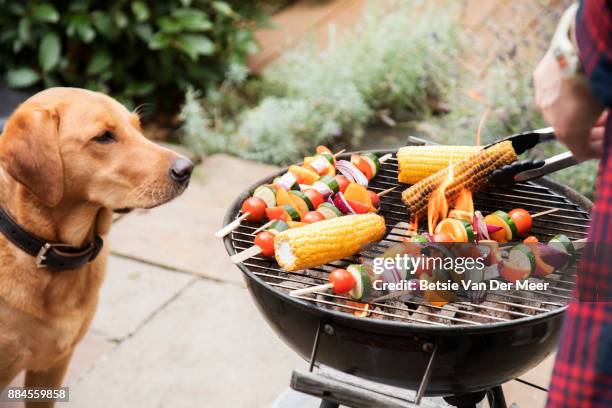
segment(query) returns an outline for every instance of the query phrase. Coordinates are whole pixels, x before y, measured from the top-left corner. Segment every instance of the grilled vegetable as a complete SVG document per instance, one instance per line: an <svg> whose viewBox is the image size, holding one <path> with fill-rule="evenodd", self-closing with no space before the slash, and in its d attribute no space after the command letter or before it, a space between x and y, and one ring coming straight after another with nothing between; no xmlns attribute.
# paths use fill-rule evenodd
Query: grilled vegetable
<svg viewBox="0 0 612 408"><path fill-rule="evenodd" d="M336 294L343 294L348 292L354 288L357 282L352 274L346 269L342 269L338 268L331 271L328 280L333 286L333 292Z"/></svg>
<svg viewBox="0 0 612 408"><path fill-rule="evenodd" d="M445 190L445 195L448 202L455 202L461 190L465 188L473 192L481 191L487 184L488 176L495 170L518 159L510 141L504 141L478 152L452 165L453 178ZM430 196L448 177L449 169L448 167L422 180L405 190L402 194L402 200L407 206L412 219L426 215Z"/></svg>
<svg viewBox="0 0 612 408"><path fill-rule="evenodd" d="M300 221L300 216L298 212L291 205L285 204L277 207L267 208L265 211L267 218L271 220L282 220L287 222L292 221Z"/></svg>
<svg viewBox="0 0 612 408"><path fill-rule="evenodd" d="M359 202L365 206L367 210L365 212L371 211L375 211L375 209L367 189L364 187L356 183L350 183L344 193L345 199L350 202L353 201Z"/></svg>
<svg viewBox="0 0 612 408"><path fill-rule="evenodd" d="M360 300L364 298L369 292L371 284L370 278L364 266L359 264L352 264L347 267L347 271L352 275L355 281L355 285L348 293L349 296L355 300Z"/></svg>
<svg viewBox="0 0 612 408"><path fill-rule="evenodd" d="M299 184L306 184L311 185L319 178L319 174L314 171L301 166L293 165L289 167L288 171L295 176L296 179Z"/></svg>
<svg viewBox="0 0 612 408"><path fill-rule="evenodd" d="M266 203L261 198L255 197L250 197L245 200L241 208L242 213L249 213L246 219L249 221L256 222L260 221L264 218L266 209Z"/></svg>
<svg viewBox="0 0 612 408"><path fill-rule="evenodd" d="M548 244L551 247L557 250L562 251L569 255L568 261L562 266L560 268L567 266L575 256L575 249L573 244L569 238L563 234L559 234L551 239Z"/></svg>
<svg viewBox="0 0 612 408"><path fill-rule="evenodd" d="M343 193L344 193L351 182L350 181L346 176L342 175L337 175L336 174L335 179L339 187L339 191Z"/></svg>
<svg viewBox="0 0 612 408"><path fill-rule="evenodd" d="M315 171L320 175L335 175L335 171L334 162L333 156L329 154L317 154L317 155L304 158L304 166L312 168Z"/></svg>
<svg viewBox="0 0 612 408"><path fill-rule="evenodd" d="M296 229L292 229L282 232L277 236L275 244L276 250L276 260L281 267L289 272L322 265L326 263L353 255L359 251L364 245L381 240L385 233L385 223L383 218L375 214L365 214L363 215L351 215L325 220Z"/></svg>
<svg viewBox="0 0 612 408"><path fill-rule="evenodd" d="M356 214L363 214L374 211L372 207L370 207L358 201L352 200L345 200L348 204Z"/></svg>
<svg viewBox="0 0 612 408"><path fill-rule="evenodd" d="M342 192L338 192L338 193L334 195L333 200L334 205L344 214L356 214L356 212L346 200Z"/></svg>
<svg viewBox="0 0 612 408"><path fill-rule="evenodd" d="M375 209L379 209L380 207L380 197L374 192L370 190L368 190L368 193L373 206Z"/></svg>
<svg viewBox="0 0 612 408"><path fill-rule="evenodd" d="M272 232L273 233L279 233L290 228L289 224L283 220L276 220L268 227L268 231Z"/></svg>
<svg viewBox="0 0 612 408"><path fill-rule="evenodd" d="M304 193L308 198L312 204L313 208L318 208L320 204L324 202L324 199L321 193L320 193L316 190L312 188L305 190Z"/></svg>
<svg viewBox="0 0 612 408"><path fill-rule="evenodd" d="M378 157L374 154L370 152L366 152L361 155L364 160L368 163L371 169L372 177L373 178L377 175L380 168L380 162Z"/></svg>
<svg viewBox="0 0 612 408"><path fill-rule="evenodd" d="M270 257L274 256L274 248L275 234L269 231L262 231L256 235L254 242L255 245L261 248L261 254L266 257Z"/></svg>
<svg viewBox="0 0 612 408"><path fill-rule="evenodd" d="M331 203L327 202L323 203L317 207L317 211L324 215L326 219L335 218L341 216L342 214L338 208L335 205Z"/></svg>
<svg viewBox="0 0 612 408"><path fill-rule="evenodd" d="M462 160L479 151L482 148L473 146L449 146L438 145L434 146L411 146L403 147L398 150L397 157L399 167L398 178L399 183L414 184L427 177L447 167L451 163L457 163Z"/></svg>
<svg viewBox="0 0 612 408"><path fill-rule="evenodd" d="M325 220L326 219L324 215L317 211L309 211L301 217L301 221L304 223L308 224L316 222Z"/></svg>
<svg viewBox="0 0 612 408"><path fill-rule="evenodd" d="M284 176L277 177L273 180L273 184L280 187L284 188L286 190L299 190L299 184L295 176L292 173L288 172L283 175Z"/></svg>
<svg viewBox="0 0 612 408"><path fill-rule="evenodd" d="M510 251L507 261L502 261L502 267L500 273L501 276L509 282L513 282L526 279L536 270L536 258L530 247L524 244L519 244Z"/></svg>
<svg viewBox="0 0 612 408"><path fill-rule="evenodd" d="M472 225L469 221L462 220L451 218L447 218L442 221L436 226L435 233L445 233L452 237L452 242L470 242L474 240L474 233Z"/></svg>
<svg viewBox="0 0 612 408"><path fill-rule="evenodd" d="M338 183L334 177L328 175L320 177L313 185L313 188L318 191L322 195L326 197L330 195L339 191L339 187Z"/></svg>
<svg viewBox="0 0 612 408"><path fill-rule="evenodd" d="M532 218L529 212L521 208L517 208L509 212L509 216L516 226L518 235L523 236L527 235L531 229L532 225Z"/></svg>
<svg viewBox="0 0 612 408"><path fill-rule="evenodd" d="M294 203L291 197L288 192L288 191L283 188L278 188L276 192L276 205L278 206L287 205L294 206Z"/></svg>
<svg viewBox="0 0 612 408"><path fill-rule="evenodd" d="M508 214L502 211L497 211L492 214L486 215L485 220L487 226L491 225L503 228L496 232L490 233L490 238L498 242L503 243L511 241L516 238L517 234L517 229L515 224Z"/></svg>
<svg viewBox="0 0 612 408"><path fill-rule="evenodd" d="M292 190L288 193L294 205L298 212L302 215L309 211L314 210L314 208L309 198L303 193L299 191Z"/></svg>
<svg viewBox="0 0 612 408"><path fill-rule="evenodd" d="M268 185L261 185L254 190L253 196L261 199L265 202L267 207L272 207L276 206L276 191L272 186Z"/></svg>
<svg viewBox="0 0 612 408"><path fill-rule="evenodd" d="M360 155L356 153L355 153L351 155L351 163L359 170L360 170L367 179L367 180L371 180L373 178L373 174L372 169L367 161Z"/></svg>

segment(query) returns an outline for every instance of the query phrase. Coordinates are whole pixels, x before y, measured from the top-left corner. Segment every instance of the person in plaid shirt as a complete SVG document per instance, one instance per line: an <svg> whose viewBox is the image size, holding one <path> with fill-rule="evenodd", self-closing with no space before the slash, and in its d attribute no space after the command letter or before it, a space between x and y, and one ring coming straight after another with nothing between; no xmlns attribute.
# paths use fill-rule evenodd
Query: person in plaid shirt
<svg viewBox="0 0 612 408"><path fill-rule="evenodd" d="M585 249L578 270L578 283L573 299L569 304L564 323L548 396L547 407L612 407L612 141L612 115L607 115L612 102L612 0L583 0L577 10L574 5L565 14L572 23L568 30L560 26L549 50L534 72L536 104L547 122L554 126L557 137L580 159L600 159L595 201L589 233L589 243ZM557 34L565 37L573 51L563 45L564 38L557 38ZM571 62L573 57L579 62L573 68Z"/></svg>

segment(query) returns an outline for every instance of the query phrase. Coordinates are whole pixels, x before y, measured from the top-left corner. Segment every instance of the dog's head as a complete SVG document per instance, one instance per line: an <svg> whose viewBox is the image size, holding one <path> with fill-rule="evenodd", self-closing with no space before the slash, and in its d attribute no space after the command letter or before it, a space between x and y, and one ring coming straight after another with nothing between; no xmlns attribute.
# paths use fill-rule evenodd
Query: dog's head
<svg viewBox="0 0 612 408"><path fill-rule="evenodd" d="M114 99L103 94L76 88L51 88L33 96L21 105L8 120L0 141L0 163L6 172L24 186L48 207L55 207L64 200L92 202L110 210L122 210L136 208L151 208L165 203L183 192L187 187L194 165L187 159L150 141L143 136L138 115L129 111Z"/></svg>

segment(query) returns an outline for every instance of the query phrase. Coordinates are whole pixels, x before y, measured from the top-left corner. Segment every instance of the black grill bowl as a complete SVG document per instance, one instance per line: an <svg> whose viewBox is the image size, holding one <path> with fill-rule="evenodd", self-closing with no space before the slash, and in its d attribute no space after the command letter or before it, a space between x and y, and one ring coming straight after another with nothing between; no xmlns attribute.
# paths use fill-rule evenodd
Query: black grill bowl
<svg viewBox="0 0 612 408"><path fill-rule="evenodd" d="M565 307L536 315L503 322L488 323L479 326L457 325L441 326L357 317L350 314L319 307L307 301L294 298L270 285L245 264L237 264L238 268L242 271L247 287L257 306L275 332L302 357L308 360L312 351L316 333L321 326L316 362L357 376L387 384L416 390L420 384L434 348L436 353L425 395L456 395L484 390L511 380L537 365L554 350L559 336ZM590 211L592 204L586 198L564 186L542 179L538 184L563 197L586 212ZM250 195L256 186L271 181L275 176L285 173L285 169L277 174L254 185L236 199L226 214L224 225L234 220L239 213L242 202ZM231 234L223 240L228 253L232 255L238 252ZM277 267L274 262L269 262L270 267Z"/></svg>

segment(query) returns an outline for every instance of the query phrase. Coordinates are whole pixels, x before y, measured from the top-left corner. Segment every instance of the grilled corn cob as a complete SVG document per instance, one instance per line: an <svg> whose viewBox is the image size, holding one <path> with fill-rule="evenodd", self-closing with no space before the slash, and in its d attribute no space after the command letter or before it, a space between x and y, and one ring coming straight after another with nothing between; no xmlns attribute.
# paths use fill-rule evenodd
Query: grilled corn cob
<svg viewBox="0 0 612 408"><path fill-rule="evenodd" d="M452 204L456 199L460 191L465 188L473 192L481 191L487 185L488 177L493 171L518 159L510 141L505 141L475 153L469 157L452 165L453 171L453 179L446 188L445 195L448 202ZM448 177L449 166L411 186L402 193L402 199L408 208L412 220L427 213L427 209L430 196Z"/></svg>
<svg viewBox="0 0 612 408"><path fill-rule="evenodd" d="M371 214L349 215L321 221L298 228L284 231L277 235L275 241L275 256L279 265L286 271L294 271L318 266L353 255L366 245L380 240L384 236L386 228L384 218L378 215L370 213Z"/></svg>
<svg viewBox="0 0 612 408"><path fill-rule="evenodd" d="M435 145L431 146L408 146L400 148L397 153L397 158L399 167L398 178L399 183L414 184L423 179L447 167L451 163L456 163L479 151L482 147L474 146L456 146Z"/></svg>

